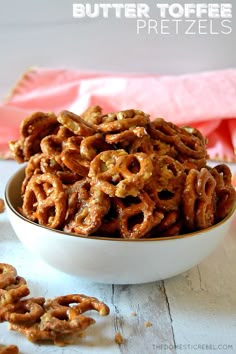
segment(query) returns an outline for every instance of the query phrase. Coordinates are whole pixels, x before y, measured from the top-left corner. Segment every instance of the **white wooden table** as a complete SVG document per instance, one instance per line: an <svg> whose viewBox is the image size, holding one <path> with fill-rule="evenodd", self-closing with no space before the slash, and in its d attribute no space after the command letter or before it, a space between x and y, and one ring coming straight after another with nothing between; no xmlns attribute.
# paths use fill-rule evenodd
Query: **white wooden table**
<svg viewBox="0 0 236 354"><path fill-rule="evenodd" d="M0 324L0 343L5 344L13 343L18 345L22 354L79 353L139 354L172 353L183 354L236 353L236 216L233 221L229 233L223 242L210 257L196 267L178 276L163 281L140 285L106 285L87 282L73 276L66 275L42 263L33 257L23 246L17 238L9 222L6 211L0 217L0 262L10 263L16 267L19 275L24 276L27 280L33 296L44 296L48 298L71 293L82 293L97 297L108 304L111 311L109 317L100 317L94 315L97 322L87 330L85 338L79 339L77 344L64 347L56 347L52 345L36 344L31 343L18 333L9 330L6 323ZM0 161L0 198L3 198L5 185L10 175L19 168L18 164L12 161ZM114 338L116 332L120 332L124 339L124 344L119 345L115 343ZM152 326L146 326L148 321Z"/></svg>

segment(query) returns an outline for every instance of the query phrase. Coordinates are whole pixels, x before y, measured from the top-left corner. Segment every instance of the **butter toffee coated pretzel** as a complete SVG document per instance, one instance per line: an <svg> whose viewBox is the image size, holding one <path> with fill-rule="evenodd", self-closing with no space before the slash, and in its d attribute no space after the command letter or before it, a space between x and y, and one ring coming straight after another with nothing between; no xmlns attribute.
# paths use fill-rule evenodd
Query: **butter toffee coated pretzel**
<svg viewBox="0 0 236 354"><path fill-rule="evenodd" d="M180 127L162 118L150 119L149 115L139 110L132 109L104 114L100 106L91 106L79 116L69 111L62 111L58 115L36 112L21 122L20 139L10 143L10 148L15 159L20 162L27 161L22 189L23 204L19 211L27 218L42 225L79 235L90 236L94 235L134 239L172 236L203 229L215 224L229 214L236 202L236 193L231 181L231 173L227 165L223 164L210 168L207 164L207 141L196 128L186 126Z"/></svg>
<svg viewBox="0 0 236 354"><path fill-rule="evenodd" d="M33 342L44 341L51 341L55 344L61 346L74 341L77 337L82 335L87 327L95 323L95 320L91 317L84 314L89 311L94 310L101 316L107 316L110 311L108 306L94 297L87 296L83 294L71 294L57 297L53 299L46 299L43 297L25 297L31 293L24 278L18 276L15 268L8 264L0 263L0 322L9 322L9 329L17 331L25 336L28 340ZM18 353L16 345L0 348L0 353Z"/></svg>

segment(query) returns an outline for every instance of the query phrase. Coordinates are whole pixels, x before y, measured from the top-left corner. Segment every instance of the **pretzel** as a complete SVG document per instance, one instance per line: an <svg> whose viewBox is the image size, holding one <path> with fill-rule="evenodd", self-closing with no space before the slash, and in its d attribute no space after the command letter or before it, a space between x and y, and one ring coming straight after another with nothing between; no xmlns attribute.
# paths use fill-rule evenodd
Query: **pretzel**
<svg viewBox="0 0 236 354"><path fill-rule="evenodd" d="M63 145L64 143L63 139L62 139L56 135L48 135L42 139L40 144L42 152L44 153L44 156L51 158L53 158L60 163L60 155L63 149Z"/></svg>
<svg viewBox="0 0 236 354"><path fill-rule="evenodd" d="M123 149L114 151L108 150L97 155L91 162L88 176L92 178L92 183L97 186L105 193L112 197L116 196L120 197L124 197L128 195L136 196L150 178L152 175L153 166L150 157L144 153L128 154Z"/></svg>
<svg viewBox="0 0 236 354"><path fill-rule="evenodd" d="M66 127L62 125L59 125L59 127L57 131L55 132L57 137L61 139L66 143L69 138L74 137L75 137L75 134L70 130Z"/></svg>
<svg viewBox="0 0 236 354"><path fill-rule="evenodd" d="M185 125L181 126L182 127L180 128L184 130L188 133L196 137L201 141L204 146L206 146L207 142L208 142L206 137L204 137L200 131L196 128L191 126Z"/></svg>
<svg viewBox="0 0 236 354"><path fill-rule="evenodd" d="M204 158L206 157L205 148L203 145L201 140L194 136L182 134L178 134L176 140L175 146L176 148L180 153L185 155L191 158L200 159Z"/></svg>
<svg viewBox="0 0 236 354"><path fill-rule="evenodd" d="M61 296L51 300L47 300L44 305L44 312L41 316L40 319L31 325L19 323L10 323L10 329L18 331L27 337L27 339L33 342L48 340L52 341L57 345L63 345L68 342L72 342L73 337L80 336L86 328L96 322L93 318L83 315L84 312L91 310L96 310L101 316L105 316L109 314L109 307L104 303L95 298L80 294L73 294L69 295Z"/></svg>
<svg viewBox="0 0 236 354"><path fill-rule="evenodd" d="M102 122L97 126L97 130L100 132L106 133L113 132L119 132L123 131L127 129L134 128L138 126L145 126L148 124L149 120L149 115L148 115L143 112L139 110L129 109L131 110L119 111L121 112L110 113L102 117Z"/></svg>
<svg viewBox="0 0 236 354"><path fill-rule="evenodd" d="M29 289L24 278L19 276L16 276L15 281L8 285L3 288L0 289L0 306L4 306L8 304L17 302L17 301L26 296L30 293Z"/></svg>
<svg viewBox="0 0 236 354"><path fill-rule="evenodd" d="M182 220L180 219L180 215L179 211L175 210L172 210L165 213L163 218L160 223L153 228L150 232L150 237L162 237L179 235L181 230L182 224Z"/></svg>
<svg viewBox="0 0 236 354"><path fill-rule="evenodd" d="M21 325L22 324L28 326L35 323L39 321L41 316L43 315L45 311L43 307L45 300L42 296L41 298L29 298L25 300L21 300L15 303L12 303L0 308L0 322L8 321L8 322Z"/></svg>
<svg viewBox="0 0 236 354"><path fill-rule="evenodd" d="M17 346L15 345L6 345L2 346L1 344L0 349L0 354L19 354L19 350Z"/></svg>
<svg viewBox="0 0 236 354"><path fill-rule="evenodd" d="M149 136L143 136L143 137L135 139L130 145L128 152L131 154L135 153L142 152L148 155L151 155L153 152L153 148L151 140Z"/></svg>
<svg viewBox="0 0 236 354"><path fill-rule="evenodd" d="M26 188L24 196L23 201L22 211L24 216L33 221L38 221L39 224L53 228L59 227L64 221L66 213L66 195L62 183L59 178L55 175L51 173L45 173L41 175L35 174L30 180Z"/></svg>
<svg viewBox="0 0 236 354"><path fill-rule="evenodd" d="M192 169L189 172L186 178L185 186L183 192L183 203L184 219L185 225L189 231L203 229L213 225L214 221L215 207L215 191L216 183L214 178L211 174L206 168L203 168L199 171Z"/></svg>
<svg viewBox="0 0 236 354"><path fill-rule="evenodd" d="M171 157L166 155L158 157L154 154L152 157L155 170L153 177L150 181L145 187L145 189L154 202L156 206L159 210L164 211L178 210L179 208L182 193L186 176L184 170L183 166L176 160Z"/></svg>
<svg viewBox="0 0 236 354"><path fill-rule="evenodd" d="M52 113L48 113L36 112L31 115L23 120L20 127L20 134L21 138L17 141L10 141L9 146L14 158L20 163L24 162L29 160L31 156L41 151L40 147L40 143L43 137L47 136L55 130L58 126L57 117Z"/></svg>
<svg viewBox="0 0 236 354"><path fill-rule="evenodd" d="M67 148L62 151L61 156L61 160L68 169L73 172L80 176L85 177L89 176L88 175L89 169L90 164L88 160L84 159L81 155L80 150L76 149L71 149Z"/></svg>
<svg viewBox="0 0 236 354"><path fill-rule="evenodd" d="M27 161L33 156L37 153L41 151L40 146L40 142L44 135L44 133L39 132L39 134L38 136L34 135L31 135L27 137L24 139L23 150L24 161Z"/></svg>
<svg viewBox="0 0 236 354"><path fill-rule="evenodd" d="M153 152L156 156L160 156L167 155L171 157L176 158L177 154L177 152L174 146L160 140L154 139L151 138L151 142L153 150Z"/></svg>
<svg viewBox="0 0 236 354"><path fill-rule="evenodd" d="M111 204L108 212L103 218L100 226L96 233L99 235L103 236L116 237L114 236L120 237L119 233L120 225L119 227L118 215L117 211L115 207L113 197L111 200Z"/></svg>
<svg viewBox="0 0 236 354"><path fill-rule="evenodd" d="M105 150L109 150L110 148L109 144L106 143L103 136L99 133L92 135L83 139L80 146L80 150L81 156L85 159L90 161L99 153Z"/></svg>
<svg viewBox="0 0 236 354"><path fill-rule="evenodd" d="M91 106L86 109L82 114L81 117L84 118L82 119L88 123L88 124L97 126L97 125L101 123L102 117L102 108L99 106L98 106L94 105L96 106Z"/></svg>
<svg viewBox="0 0 236 354"><path fill-rule="evenodd" d="M147 193L143 191L139 193L137 197L128 197L123 199L119 198L114 198L114 203L118 213L118 221L119 219L121 237L131 239L138 239L144 237L150 230L153 226L153 218L154 203L149 197Z"/></svg>
<svg viewBox="0 0 236 354"><path fill-rule="evenodd" d="M30 326L11 323L9 325L9 329L16 331L20 333L26 337L29 341L34 343L46 341L47 342L52 341L54 345L60 346L64 346L67 344L73 344L74 340L78 337L82 337L85 329L90 325L94 324L94 320L91 318L84 318L83 323L81 318L81 327L77 330L73 330L69 333L57 332L49 330L42 330L40 327L40 322Z"/></svg>
<svg viewBox="0 0 236 354"><path fill-rule="evenodd" d="M61 181L65 185L74 183L80 179L80 176L76 173L72 171L71 171L65 166L61 160L61 158L58 158L56 162L55 158L46 156L43 154L40 160L40 169L41 173L51 173L57 175Z"/></svg>
<svg viewBox="0 0 236 354"><path fill-rule="evenodd" d="M1 197L0 200L0 213L3 213L5 209L5 203L3 199Z"/></svg>
<svg viewBox="0 0 236 354"><path fill-rule="evenodd" d="M73 232L79 234L86 235L90 234L94 232L100 227L102 220L103 216L108 212L110 205L110 201L107 195L95 187L91 186L89 179L84 179L76 183L76 187L71 192L71 200L69 197L69 204L72 212L69 213L69 222L67 224L64 229L68 232ZM70 218L71 214L73 218Z"/></svg>
<svg viewBox="0 0 236 354"><path fill-rule="evenodd" d="M220 164L211 169L210 171L216 181L216 211L215 216L217 220L221 220L229 214L229 213L232 209L235 203L236 198L236 194L235 189L232 184L232 175L230 169L227 165L223 164Z"/></svg>
<svg viewBox="0 0 236 354"><path fill-rule="evenodd" d="M60 156L61 161L68 170L73 172L74 173L78 176L85 177L88 175L89 165L89 161L81 155L80 148L83 137L81 136L73 136L68 138L66 142L64 144L64 148Z"/></svg>
<svg viewBox="0 0 236 354"><path fill-rule="evenodd" d="M0 289L3 289L10 285L15 283L17 272L15 268L9 264L5 263L0 263Z"/></svg>
<svg viewBox="0 0 236 354"><path fill-rule="evenodd" d="M166 122L163 118L158 118L151 122L148 127L148 131L152 138L168 143L172 145L181 153L189 157L198 159L206 157L206 152L205 145L202 140L196 135L190 134L186 129L178 127L174 124L170 122Z"/></svg>
<svg viewBox="0 0 236 354"><path fill-rule="evenodd" d="M123 131L116 133L107 133L105 136L105 141L109 144L116 144L114 145L120 144L121 147L125 149L128 146L134 141L138 138L142 138L145 136L147 136L147 132L145 128L137 126L138 127L133 127Z"/></svg>
<svg viewBox="0 0 236 354"><path fill-rule="evenodd" d="M96 298L82 294L71 294L69 295L59 296L51 300L47 300L45 304L45 308L47 312L55 310L59 310L66 311L73 309L76 311L70 314L72 315L80 315L85 312L92 310L94 310L98 312L100 316L107 316L110 312L109 308L105 303L100 301ZM56 328L50 328L54 330Z"/></svg>
<svg viewBox="0 0 236 354"><path fill-rule="evenodd" d="M156 119L149 123L147 127L147 130L150 135L154 140L158 140L169 144L173 144L175 142L175 138L178 132L178 127L172 123L166 121L162 118L156 118Z"/></svg>
<svg viewBox="0 0 236 354"><path fill-rule="evenodd" d="M43 156L42 153L37 153L30 158L27 165L25 169L25 177L22 183L21 188L21 194L24 195L27 185L29 181L34 174L40 174L42 173L41 166L41 161Z"/></svg>
<svg viewBox="0 0 236 354"><path fill-rule="evenodd" d="M84 120L79 116L71 112L65 110L60 112L57 118L58 122L60 123L74 133L74 134L79 135L84 137L92 135L95 133L95 130Z"/></svg>
<svg viewBox="0 0 236 354"><path fill-rule="evenodd" d="M64 142L64 148L67 149L71 149L80 150L81 142L82 142L84 138L82 136L76 135L75 135L68 137Z"/></svg>
<svg viewBox="0 0 236 354"><path fill-rule="evenodd" d="M20 133L22 138L26 138L29 136L36 135L40 132L47 131L49 130L52 131L57 127L58 127L57 117L52 113L35 112L28 117L24 118L20 126Z"/></svg>
<svg viewBox="0 0 236 354"><path fill-rule="evenodd" d="M200 171L202 167L203 168L206 167L206 161L207 163L206 157L204 157L199 159L191 158L187 156L181 154L177 154L176 157L176 158L183 166L185 171L187 172L191 169L195 169Z"/></svg>
<svg viewBox="0 0 236 354"><path fill-rule="evenodd" d="M20 140L9 141L9 148L11 152L13 159L17 161L19 163L23 163L24 161L24 152L23 154L24 140L22 139L18 139Z"/></svg>

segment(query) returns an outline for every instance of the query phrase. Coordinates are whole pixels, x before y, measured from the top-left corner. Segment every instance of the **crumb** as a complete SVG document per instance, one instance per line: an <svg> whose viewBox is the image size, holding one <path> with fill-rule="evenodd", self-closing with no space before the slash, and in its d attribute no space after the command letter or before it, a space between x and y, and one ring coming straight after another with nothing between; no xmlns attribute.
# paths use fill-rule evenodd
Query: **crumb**
<svg viewBox="0 0 236 354"><path fill-rule="evenodd" d="M137 316L137 313L135 312L131 312L131 316Z"/></svg>
<svg viewBox="0 0 236 354"><path fill-rule="evenodd" d="M153 324L149 321L146 321L144 324L145 327L151 327L152 325Z"/></svg>
<svg viewBox="0 0 236 354"><path fill-rule="evenodd" d="M121 332L117 332L115 335L115 343L119 344L123 344L124 342L124 340L121 334L119 333Z"/></svg>
<svg viewBox="0 0 236 354"><path fill-rule="evenodd" d="M5 204L3 199L1 197L0 200L0 213L3 213L5 209Z"/></svg>

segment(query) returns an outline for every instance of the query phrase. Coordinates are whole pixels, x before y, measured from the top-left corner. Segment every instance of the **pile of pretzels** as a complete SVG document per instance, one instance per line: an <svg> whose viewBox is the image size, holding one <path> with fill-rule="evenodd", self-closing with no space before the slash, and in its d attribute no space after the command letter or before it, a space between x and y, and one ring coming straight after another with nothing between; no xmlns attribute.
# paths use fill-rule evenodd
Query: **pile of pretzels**
<svg viewBox="0 0 236 354"><path fill-rule="evenodd" d="M207 142L198 129L187 126L180 127L161 118L151 120L149 115L139 110L132 109L104 114L100 106L91 106L79 116L69 111L63 111L58 114L37 112L26 118L21 123L19 139L9 144L13 156L19 163L26 162L25 177L21 189L23 202L20 211L26 218L41 225L70 233L87 236L115 237L129 239L175 236L207 228L218 222L227 216L235 205L236 193L231 181L231 172L227 164L220 164L212 168L207 165Z"/></svg>
<svg viewBox="0 0 236 354"><path fill-rule="evenodd" d="M109 307L103 302L94 297L87 296L83 294L72 294L56 297L52 299L46 299L43 297L25 297L31 293L25 279L17 275L16 268L9 264L5 263L0 263L0 322L8 322L11 330L17 331L25 336L29 341L34 342L49 341L59 346L63 346L74 342L76 338L80 337L89 326L96 322L91 316L86 316L85 312L92 310L97 311L101 316L105 316L109 314ZM6 347L6 353L18 354L18 350L16 346Z"/></svg>

